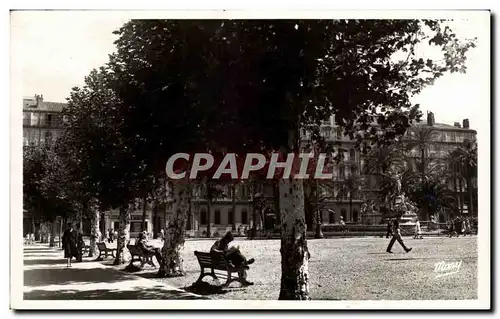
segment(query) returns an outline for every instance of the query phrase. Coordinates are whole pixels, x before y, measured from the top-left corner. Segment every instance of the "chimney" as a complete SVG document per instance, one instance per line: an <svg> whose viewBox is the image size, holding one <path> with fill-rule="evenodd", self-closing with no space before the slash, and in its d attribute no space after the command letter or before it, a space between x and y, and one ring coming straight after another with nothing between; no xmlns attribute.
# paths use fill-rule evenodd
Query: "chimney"
<svg viewBox="0 0 500 319"><path fill-rule="evenodd" d="M427 125L432 126L435 124L435 120L434 115L432 112L428 112L427 117Z"/></svg>
<svg viewBox="0 0 500 319"><path fill-rule="evenodd" d="M42 103L43 101L43 95L39 95L35 94L35 96L37 107L41 101Z"/></svg>
<svg viewBox="0 0 500 319"><path fill-rule="evenodd" d="M469 119L463 119L463 128L468 129L469 129Z"/></svg>
<svg viewBox="0 0 500 319"><path fill-rule="evenodd" d="M454 122L454 127L461 128L461 124L458 122Z"/></svg>

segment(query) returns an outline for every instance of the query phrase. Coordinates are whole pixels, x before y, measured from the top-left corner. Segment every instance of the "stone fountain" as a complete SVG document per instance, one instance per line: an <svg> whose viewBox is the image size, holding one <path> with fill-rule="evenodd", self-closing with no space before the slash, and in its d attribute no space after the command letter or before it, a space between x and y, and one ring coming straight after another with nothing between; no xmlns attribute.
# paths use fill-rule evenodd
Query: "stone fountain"
<svg viewBox="0 0 500 319"><path fill-rule="evenodd" d="M416 205L409 200L401 189L401 174L396 173L391 176L395 181L396 189L396 193L388 197L388 201L389 207L392 212L393 217L400 216L400 224L415 224L418 217Z"/></svg>

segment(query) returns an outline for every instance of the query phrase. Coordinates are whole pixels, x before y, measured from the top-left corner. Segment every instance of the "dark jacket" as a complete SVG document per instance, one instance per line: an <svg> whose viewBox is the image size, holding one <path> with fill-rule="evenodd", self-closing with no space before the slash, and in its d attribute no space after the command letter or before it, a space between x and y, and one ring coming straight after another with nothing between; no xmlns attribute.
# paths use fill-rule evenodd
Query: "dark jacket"
<svg viewBox="0 0 500 319"><path fill-rule="evenodd" d="M226 252L228 248L228 244L225 240L221 239L219 239L212 245L211 250L211 251L216 250L224 252Z"/></svg>
<svg viewBox="0 0 500 319"><path fill-rule="evenodd" d="M69 229L64 232L62 239L62 242L64 250L64 258L68 258L77 257L78 255L77 240L77 236L75 231Z"/></svg>
<svg viewBox="0 0 500 319"><path fill-rule="evenodd" d="M148 245L146 240L144 239L140 240L137 240L136 242L136 246L142 251L146 253L150 253L154 251L154 247L150 245Z"/></svg>

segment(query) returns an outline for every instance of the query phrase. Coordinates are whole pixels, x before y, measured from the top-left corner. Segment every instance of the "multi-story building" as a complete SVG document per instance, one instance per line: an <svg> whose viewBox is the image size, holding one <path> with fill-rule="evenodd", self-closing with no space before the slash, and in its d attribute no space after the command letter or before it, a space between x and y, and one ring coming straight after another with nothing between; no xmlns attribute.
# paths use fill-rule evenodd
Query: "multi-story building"
<svg viewBox="0 0 500 319"><path fill-rule="evenodd" d="M43 145L51 146L57 138L61 133L62 127L62 111L67 103L49 102L43 100L43 95L36 95L33 97L27 97L23 98L23 147L35 147ZM35 224L30 212L25 211L23 215L23 228L25 233L34 233L39 225Z"/></svg>
<svg viewBox="0 0 500 319"><path fill-rule="evenodd" d="M476 140L477 132L470 128L469 119L463 119L462 126L458 121L451 125L440 123L436 123L432 112L427 113L427 121L416 124L416 130L409 130L404 138L411 139L416 137L410 135L415 133L419 129L426 129L431 131L429 147L425 150L427 160L434 163L444 160L448 156L450 152L463 145L466 140L472 141ZM468 199L466 185L465 181L461 180L457 182L458 190L459 205L463 213L468 213ZM473 210L469 216L477 216L477 179L473 178L473 188ZM415 163L421 156L420 150L416 148L411 151L409 155L414 161L410 160L411 167L415 168ZM454 190L454 181L448 181L448 187ZM439 216L440 221L444 222L448 217L441 214Z"/></svg>
<svg viewBox="0 0 500 319"><path fill-rule="evenodd" d="M36 95L32 97L23 98L23 145L26 146L51 145L61 133L63 119L62 110L67 104L65 103L43 101L43 95Z"/></svg>
<svg viewBox="0 0 500 319"><path fill-rule="evenodd" d="M321 216L323 224L334 224L339 222L341 215L347 223L361 222L361 206L366 202L368 192L374 194L373 190L367 190L365 186L361 187L362 183L355 189L350 190L346 185L348 180L354 176L361 176L365 158L355 147L355 142L344 135L342 129L335 125L334 118L323 122L320 129L327 142L333 143L335 149L343 154L340 162L333 172L334 185L328 200L328 209L323 210ZM210 221L208 221L207 202L203 194L203 185L194 186L193 193L192 211L188 221L188 230L192 233L202 234L207 228L207 223L211 223L212 232L222 233L233 228L237 229L251 228L253 223L253 193L262 193L267 202L267 206L272 210L276 207L273 184L264 182L256 192L247 184L241 184L237 186L235 206L236 210L233 213L233 203L230 196L214 200ZM476 139L476 131L470 128L468 119L463 119L463 126L458 123L451 125L435 122L433 113L429 113L427 121L415 124L415 128L424 126L431 127L434 132L430 142L428 155L430 159L444 159L450 151L458 147L467 139L472 140ZM155 232L164 227L165 217L172 212L171 206L167 206L153 227ZM304 145L309 139L307 132L303 132L302 137ZM383 216L378 211L376 223L380 222ZM259 226L263 223L259 215L255 217ZM231 194L229 189L231 186L227 184L225 194ZM464 185L461 191L463 196L466 190ZM412 150L413 154L418 157L417 150ZM411 138L410 133L406 133L405 138ZM377 185L373 185L373 189L377 190Z"/></svg>
<svg viewBox="0 0 500 319"><path fill-rule="evenodd" d="M187 228L189 233L201 235L207 228L207 223L211 224L212 232L222 233L228 230L242 230L251 228L255 219L258 225L264 224L259 215L254 215L253 195L257 193L262 194L270 211L276 211L275 189L270 181L256 186L245 183L236 184L235 199L231 195L232 185L224 185L224 195L220 198L214 199L209 220L204 185L193 185L192 203ZM341 215L347 223L359 222L361 218L360 214L361 206L367 199L367 193L373 194L372 190L367 191L366 187L349 190L345 183L354 176L360 176L365 158L361 154L355 147L355 142L344 135L342 129L336 125L333 117L322 123L320 130L327 142L332 143L335 149L343 153L343 158L333 172L333 188L330 193L327 205L329 209L323 211L321 215L323 224L334 224L339 222ZM33 98L23 98L23 146L51 145L60 134L64 119L62 113L65 103L60 103L43 101L43 95L35 95ZM458 123L451 125L435 123L433 114L429 113L426 122L415 124L416 127L423 126L432 127L435 132L433 140L429 148L429 157L434 158L443 158L466 139L474 140L476 136L476 131L469 128L469 122L466 118L462 124ZM157 234L165 225L166 218L172 213L172 203L167 201L167 204L154 208L147 204L145 211L146 230L151 233ZM132 236L142 230L143 210L143 203L139 200L132 215L131 228ZM118 229L118 211L110 211L102 215L101 230ZM310 138L307 132L302 132L302 138L303 144L307 144ZM467 198L465 184L461 188L461 198ZM89 231L89 222L84 222L84 230ZM414 154L418 159L417 150L413 150ZM411 138L409 132L405 138ZM376 215L379 220L381 215ZM376 189L378 185L372 185ZM31 221L25 221L31 225Z"/></svg>

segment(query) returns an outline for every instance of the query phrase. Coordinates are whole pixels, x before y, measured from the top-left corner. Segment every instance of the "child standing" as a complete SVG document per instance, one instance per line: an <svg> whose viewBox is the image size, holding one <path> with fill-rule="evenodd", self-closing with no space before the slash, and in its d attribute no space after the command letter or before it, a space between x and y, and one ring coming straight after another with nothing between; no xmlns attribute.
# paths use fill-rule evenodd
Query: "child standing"
<svg viewBox="0 0 500 319"><path fill-rule="evenodd" d="M415 232L414 239L423 239L421 230L421 226L419 221L417 218L415 225Z"/></svg>

